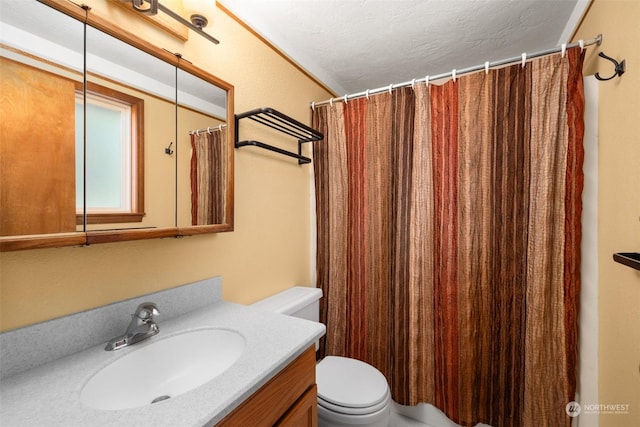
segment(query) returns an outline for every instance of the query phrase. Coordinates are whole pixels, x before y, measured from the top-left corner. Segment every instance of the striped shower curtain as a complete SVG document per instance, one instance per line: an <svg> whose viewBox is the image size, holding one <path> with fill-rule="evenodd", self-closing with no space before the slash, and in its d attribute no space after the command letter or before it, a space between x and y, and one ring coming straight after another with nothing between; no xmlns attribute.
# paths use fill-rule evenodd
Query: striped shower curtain
<svg viewBox="0 0 640 427"><path fill-rule="evenodd" d="M575 397L577 369L577 321L579 282L583 120L582 53L573 48L563 57L559 54L508 67L464 76L439 86L421 84L370 97L314 107L313 124L326 138L314 145L318 237L317 254L318 282L324 293L320 315L328 330L321 351L327 355L341 355L361 359L377 367L387 377L395 401L406 406L431 402L455 422L468 427L480 422L496 426L570 426L565 408Z"/></svg>
<svg viewBox="0 0 640 427"><path fill-rule="evenodd" d="M191 146L192 150L190 175L191 185L191 209L192 225L206 225L224 223L226 207L225 203L226 177L226 169L225 165L227 157L225 140L226 132L216 131L208 132L191 134Z"/></svg>

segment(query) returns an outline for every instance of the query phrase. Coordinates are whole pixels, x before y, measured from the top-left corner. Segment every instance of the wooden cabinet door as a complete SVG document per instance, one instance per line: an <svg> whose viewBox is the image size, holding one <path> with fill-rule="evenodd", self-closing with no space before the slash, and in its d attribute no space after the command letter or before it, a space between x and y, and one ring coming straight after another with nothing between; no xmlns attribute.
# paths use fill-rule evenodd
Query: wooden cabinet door
<svg viewBox="0 0 640 427"><path fill-rule="evenodd" d="M314 385L304 393L301 398L297 401L277 424L278 427L317 427L317 386Z"/></svg>
<svg viewBox="0 0 640 427"><path fill-rule="evenodd" d="M218 427L271 427L279 424L292 408L300 402L300 397L312 390L316 396L315 381L315 346L313 345L285 368L226 417L217 424Z"/></svg>
<svg viewBox="0 0 640 427"><path fill-rule="evenodd" d="M72 232L76 230L75 141L75 83L68 79L4 58L0 58L0 95L0 195L0 235L4 236Z"/></svg>

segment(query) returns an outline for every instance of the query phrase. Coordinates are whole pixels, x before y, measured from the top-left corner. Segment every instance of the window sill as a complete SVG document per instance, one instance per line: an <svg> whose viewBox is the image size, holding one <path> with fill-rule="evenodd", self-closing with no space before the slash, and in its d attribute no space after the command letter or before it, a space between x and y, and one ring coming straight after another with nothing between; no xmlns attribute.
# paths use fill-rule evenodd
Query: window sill
<svg viewBox="0 0 640 427"><path fill-rule="evenodd" d="M87 224L102 224L125 223L141 222L146 213L142 212L135 212L133 213L91 213L87 215ZM83 215L79 214L76 217L76 224L80 225L83 224Z"/></svg>

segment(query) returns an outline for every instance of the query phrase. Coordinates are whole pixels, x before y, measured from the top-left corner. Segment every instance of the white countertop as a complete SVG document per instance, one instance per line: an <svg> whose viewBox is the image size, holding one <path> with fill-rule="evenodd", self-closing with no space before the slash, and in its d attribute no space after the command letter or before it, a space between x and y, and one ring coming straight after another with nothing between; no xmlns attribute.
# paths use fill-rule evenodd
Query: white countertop
<svg viewBox="0 0 640 427"><path fill-rule="evenodd" d="M4 427L19 427L35 425L58 426L194 426L214 425L285 367L324 334L326 328L322 324L259 310L255 308L221 301L209 306L163 322L159 320L160 334L127 348L115 351L104 351L105 343L3 379L0 385L0 424ZM80 392L89 379L102 368L127 354L153 342L183 332L206 327L216 327L234 330L243 336L246 343L244 352L230 368L209 382L188 392L154 404L126 410L98 410L83 405L80 401Z"/></svg>

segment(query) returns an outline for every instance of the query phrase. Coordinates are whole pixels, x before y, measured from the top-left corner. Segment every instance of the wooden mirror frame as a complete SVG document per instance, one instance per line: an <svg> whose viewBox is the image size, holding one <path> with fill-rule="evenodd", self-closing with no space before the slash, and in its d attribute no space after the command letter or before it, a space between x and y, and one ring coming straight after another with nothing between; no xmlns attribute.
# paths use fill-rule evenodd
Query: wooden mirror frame
<svg viewBox="0 0 640 427"><path fill-rule="evenodd" d="M13 236L0 236L0 252L31 249L89 245L94 244L171 237L178 237L221 232L233 231L234 205L234 152L232 135L234 135L234 86L185 61L180 61L177 56L146 41L100 17L88 14L80 7L65 0L37 0L63 13L74 18L139 49L169 64L205 80L227 92L226 103L226 124L228 151L225 223L219 224L179 227L158 228L140 229L93 230L64 233Z"/></svg>

